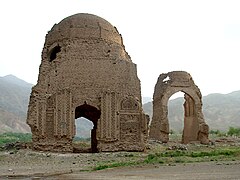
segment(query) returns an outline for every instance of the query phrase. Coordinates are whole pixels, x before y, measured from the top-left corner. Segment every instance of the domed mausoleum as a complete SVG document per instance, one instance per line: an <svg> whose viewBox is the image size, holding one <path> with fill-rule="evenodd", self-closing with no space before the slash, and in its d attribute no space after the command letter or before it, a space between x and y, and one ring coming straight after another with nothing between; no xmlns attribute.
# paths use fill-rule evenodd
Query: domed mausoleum
<svg viewBox="0 0 240 180"><path fill-rule="evenodd" d="M93 122L94 127L91 132L91 146L92 152L105 151L118 151L122 150L133 151L140 151L144 150L147 137L147 119L142 111L140 81L137 76L137 71L136 66L131 60L124 47L122 38L115 27L105 20L97 16L89 14L76 14L62 20L61 22L53 26L46 36L44 47L42 53L42 59L39 71L38 83L32 89L28 111L27 122L31 128L32 132L33 148L37 150L70 152L73 151L72 141L76 131L75 122L77 118L84 117Z"/></svg>

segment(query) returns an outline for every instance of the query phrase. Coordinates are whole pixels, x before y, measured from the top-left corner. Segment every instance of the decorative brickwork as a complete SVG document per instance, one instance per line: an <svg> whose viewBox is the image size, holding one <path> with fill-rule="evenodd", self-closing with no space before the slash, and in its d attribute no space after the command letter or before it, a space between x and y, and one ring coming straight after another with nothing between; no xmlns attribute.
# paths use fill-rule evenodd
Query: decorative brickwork
<svg viewBox="0 0 240 180"><path fill-rule="evenodd" d="M73 151L72 141L75 134L75 119L79 117L85 117L92 121L94 125L92 132L92 151L118 151L123 150L140 151L144 150L147 138L147 127L148 120L142 111L140 81L137 76L137 71L136 66L131 60L124 47L122 38L115 27L105 20L97 16L89 14L77 14L64 19L59 23L54 25L46 36L39 73L38 82L32 89L29 105L27 122L31 128L33 136L33 148L37 150L52 151Z"/></svg>

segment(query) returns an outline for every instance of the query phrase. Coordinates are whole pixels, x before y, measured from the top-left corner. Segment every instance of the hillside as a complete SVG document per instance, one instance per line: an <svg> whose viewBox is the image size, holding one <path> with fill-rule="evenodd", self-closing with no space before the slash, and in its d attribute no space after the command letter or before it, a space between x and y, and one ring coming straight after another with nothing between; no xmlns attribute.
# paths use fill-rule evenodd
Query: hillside
<svg viewBox="0 0 240 180"><path fill-rule="evenodd" d="M210 94L206 96L203 97L203 113L206 121L210 128L210 129L217 130L217 129L225 131L231 126L233 126L240 127L240 91L236 91L228 94ZM184 112L183 105L184 101L182 97L180 97L169 101L169 111L168 116L170 125L170 129L174 129L173 130L178 132L182 130L183 128L183 120ZM145 104L144 103L143 108L145 112L146 113L152 117L152 102L149 102Z"/></svg>
<svg viewBox="0 0 240 180"><path fill-rule="evenodd" d="M25 122L26 122L26 114L28 105L29 97L32 85L12 75L6 75L8 76L0 77L0 128L0 133L12 131L10 132L29 132L30 130L28 126Z"/></svg>
<svg viewBox="0 0 240 180"><path fill-rule="evenodd" d="M26 123L26 117L29 99L31 91L31 88L33 85L26 82L12 75L6 75L8 76L0 77L0 133L9 132L24 132L22 133L30 132L30 128L29 127ZM86 138L90 136L90 129L92 129L92 122L89 121L83 118L80 118L76 120L76 128L77 136L83 137Z"/></svg>
<svg viewBox="0 0 240 180"><path fill-rule="evenodd" d="M207 122L212 129L226 130L230 126L235 126L240 127L240 91L236 91L228 94L211 94L203 98L203 112L205 116L205 118Z"/></svg>

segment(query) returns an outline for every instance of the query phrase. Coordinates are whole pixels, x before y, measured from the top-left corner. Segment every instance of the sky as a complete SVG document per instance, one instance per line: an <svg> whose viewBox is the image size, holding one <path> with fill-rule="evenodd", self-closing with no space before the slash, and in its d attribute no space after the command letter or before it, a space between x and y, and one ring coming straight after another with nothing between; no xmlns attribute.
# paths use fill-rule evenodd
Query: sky
<svg viewBox="0 0 240 180"><path fill-rule="evenodd" d="M133 62L137 64L138 76L141 82L142 95L146 97L152 97L157 79L160 74L172 71L186 71L190 73L195 83L200 89L203 95L214 93L229 93L233 91L240 90L240 21L240 0L232 0L120 0L43 0L39 1L25 0L9 0L0 2L0 21L1 25L0 32L0 76L12 74L32 84L36 84L41 60L41 53L47 32L51 29L54 24L58 23L66 17L78 13L88 13L97 15L105 19L115 26L122 35L125 47Z"/></svg>

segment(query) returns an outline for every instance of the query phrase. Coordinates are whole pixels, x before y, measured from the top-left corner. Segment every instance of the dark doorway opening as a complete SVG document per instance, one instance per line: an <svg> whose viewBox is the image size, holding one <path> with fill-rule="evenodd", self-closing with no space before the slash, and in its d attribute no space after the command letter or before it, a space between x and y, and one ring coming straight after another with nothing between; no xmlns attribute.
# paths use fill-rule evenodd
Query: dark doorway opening
<svg viewBox="0 0 240 180"><path fill-rule="evenodd" d="M81 117L83 117L89 120L93 123L93 129L91 131L91 148L87 150L85 150L81 148L75 146L75 148L73 145L74 150L72 151L77 152L90 152L94 153L98 152L97 145L96 131L97 129L97 123L100 118L101 112L96 108L87 104L83 104L83 105L76 107L75 112L75 119L77 119Z"/></svg>

